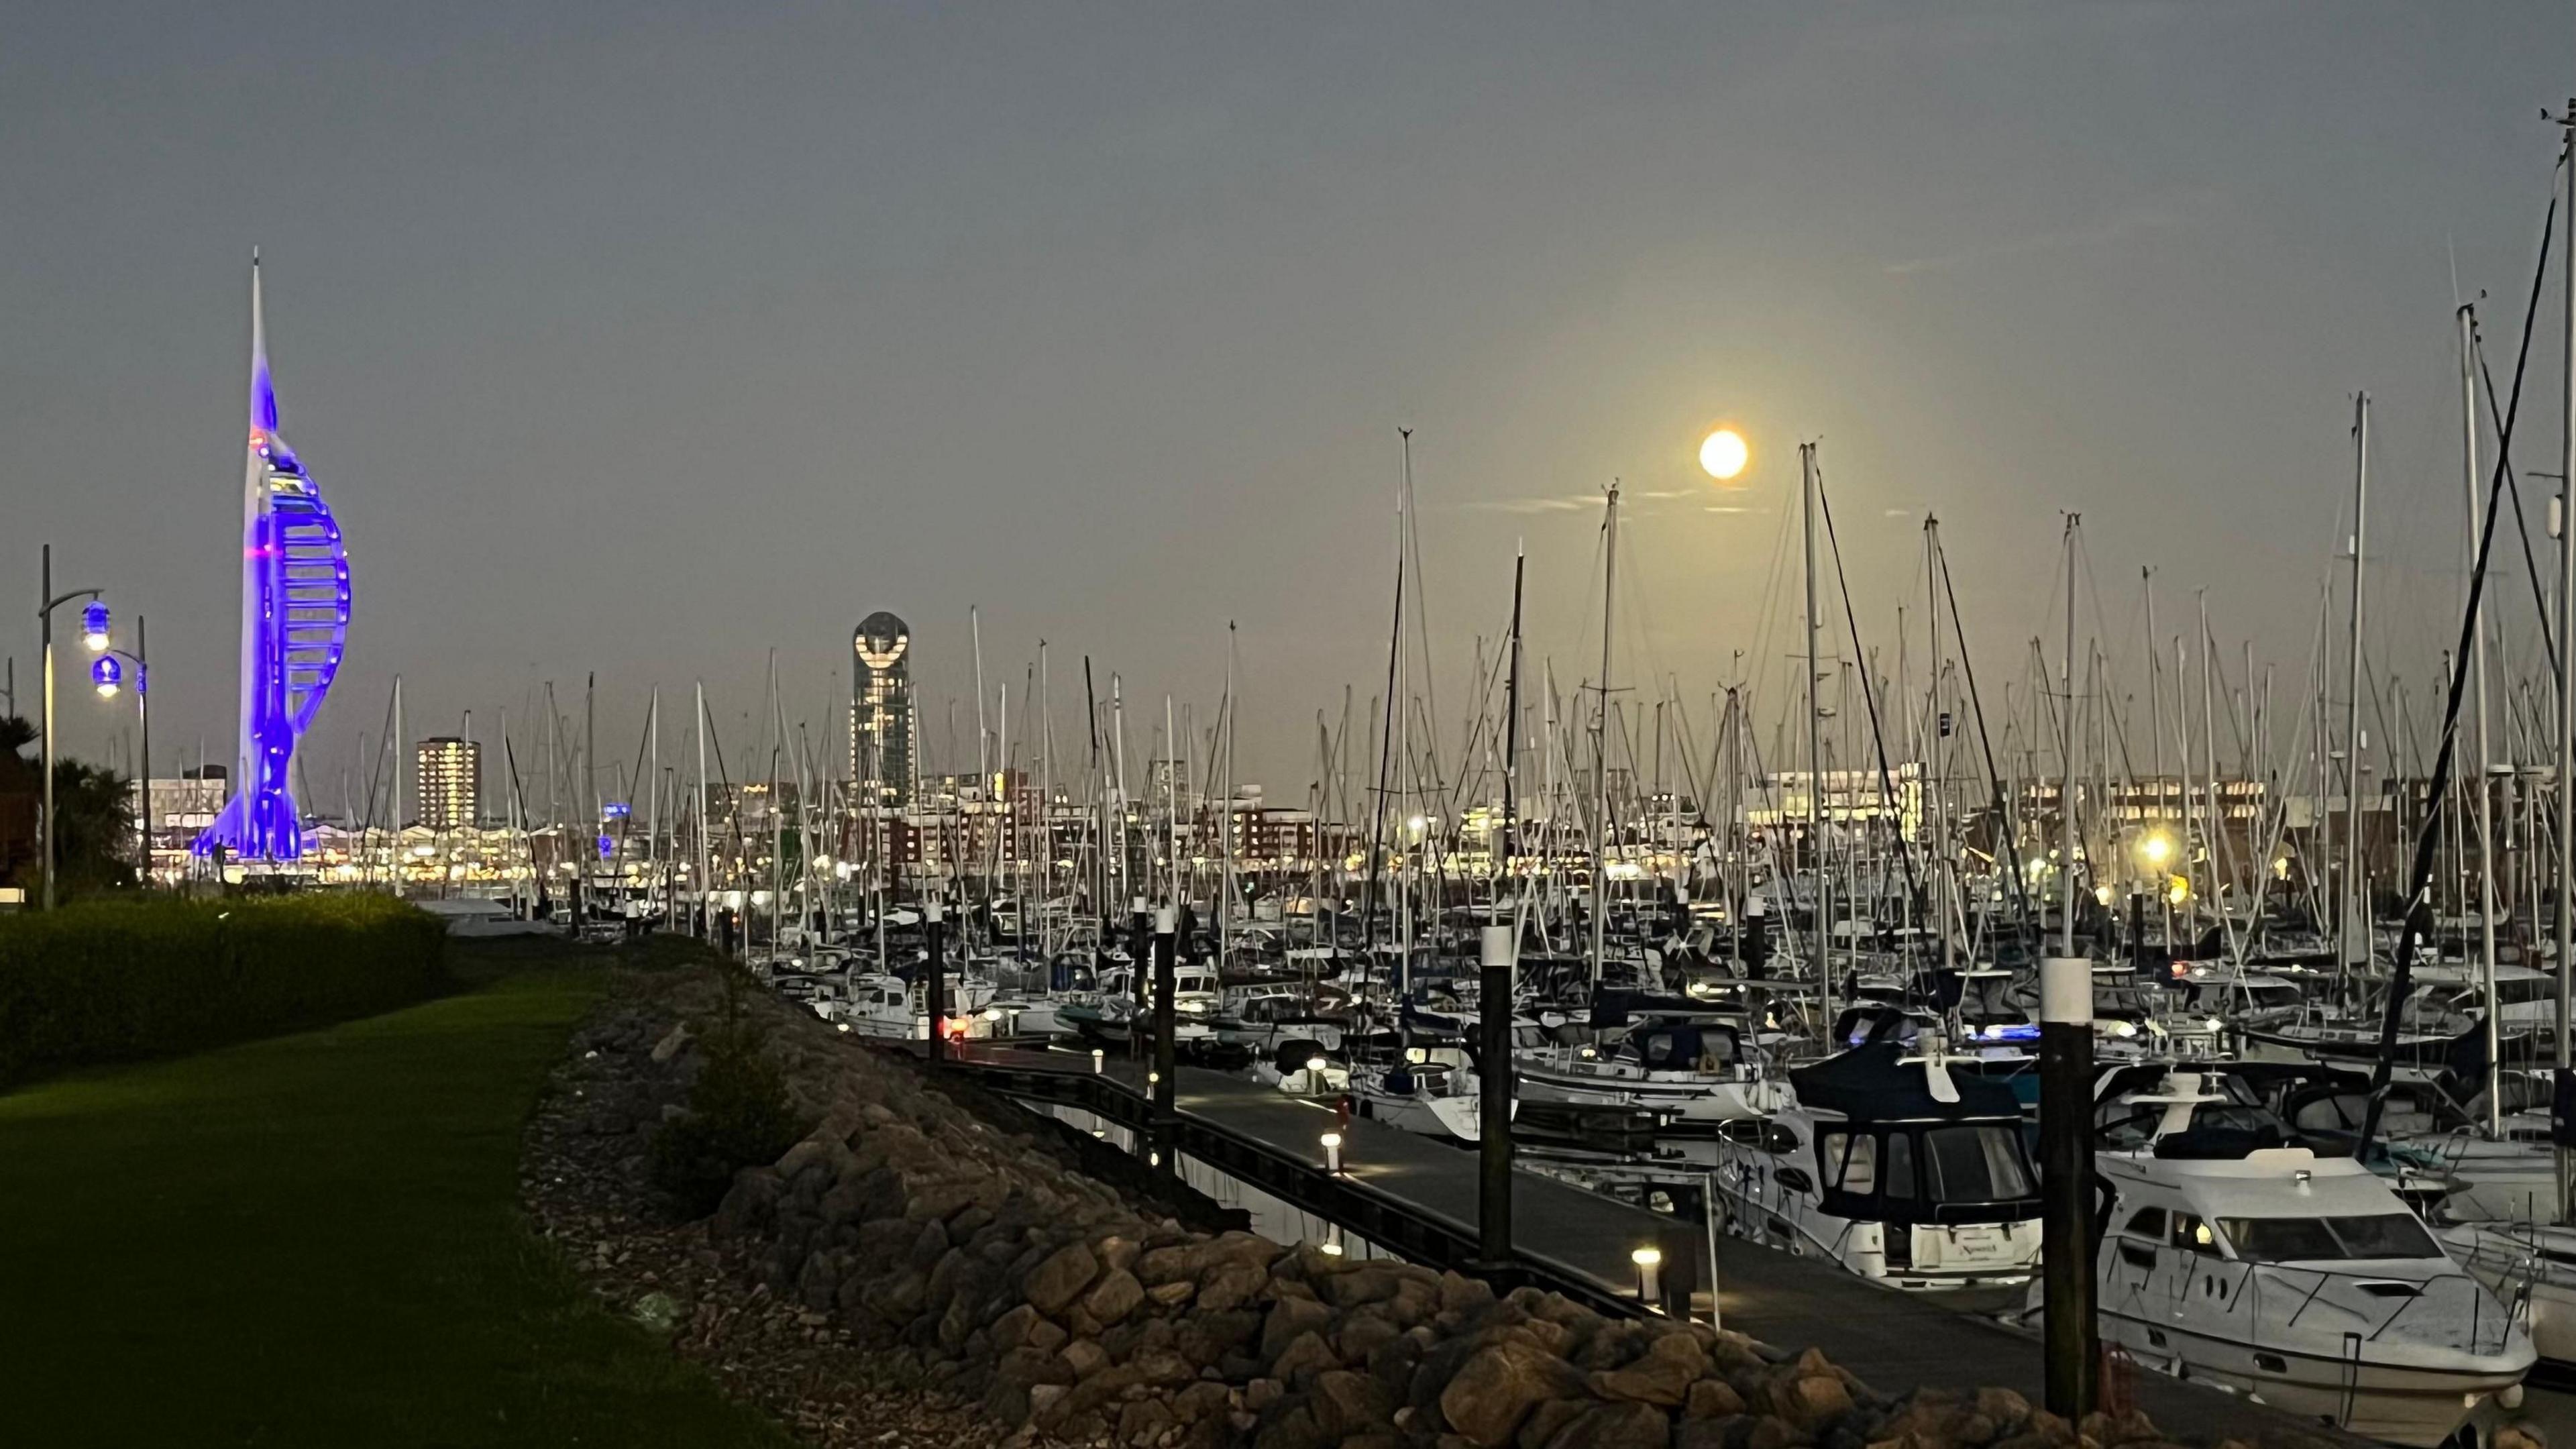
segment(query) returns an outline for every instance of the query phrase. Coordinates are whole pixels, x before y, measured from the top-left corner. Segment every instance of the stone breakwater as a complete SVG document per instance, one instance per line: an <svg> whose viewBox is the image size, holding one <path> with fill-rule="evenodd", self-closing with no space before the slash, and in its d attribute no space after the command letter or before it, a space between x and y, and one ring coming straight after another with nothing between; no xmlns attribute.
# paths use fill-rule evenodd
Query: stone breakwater
<svg viewBox="0 0 2576 1449"><path fill-rule="evenodd" d="M1036 1121L987 1120L952 1101L911 1064L861 1048L768 996L749 992L738 1006L758 1021L809 1133L775 1163L743 1169L709 1222L664 1230L698 1268L689 1324L793 1318L808 1340L867 1357L940 1403L972 1405L992 1426L980 1437L1199 1449L1803 1449L2149 1449L2164 1442L2142 1414L2066 1423L2008 1390L1929 1388L1884 1395L1816 1352L1783 1350L1699 1325L1612 1318L1532 1288L1497 1297L1481 1280L1392 1260L1352 1260L1243 1233L1195 1232L1065 1168ZM604 1012L581 1032L540 1123L589 1150L557 1153L631 1202L641 1198L643 1145L658 1122L683 1111L700 1031L723 1007L714 977L696 972L628 975ZM2268 1430L2266 1446L2337 1442ZM810 1390L834 1368L806 1362L795 1373ZM586 1266L613 1277L621 1267L601 1258Z"/></svg>

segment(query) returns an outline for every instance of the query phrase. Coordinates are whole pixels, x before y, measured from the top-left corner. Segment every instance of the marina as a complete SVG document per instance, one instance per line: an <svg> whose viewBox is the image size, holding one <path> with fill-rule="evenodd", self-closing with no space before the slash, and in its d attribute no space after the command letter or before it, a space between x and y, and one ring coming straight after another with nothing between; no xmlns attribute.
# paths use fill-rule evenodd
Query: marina
<svg viewBox="0 0 2576 1449"><path fill-rule="evenodd" d="M303 1169L360 1159L317 1041L383 1041L384 1139L516 1144L512 1164L424 1152L483 1185L493 1322L573 1344L524 1357L617 1410L422 1430L439 1442L659 1442L1078 1449L2540 1449L2576 1427L2576 129L2563 0L2451 17L2368 6L1520 7L1470 13L837 13L439 20L435 36L263 26L311 112L235 135L243 38L179 16L30 68L20 390L23 505L34 652L0 670L0 1130L65 1180L102 1140L40 1096L267 1039L317 1148L247 1184L204 1165L266 1223L380 1217ZM472 1360L421 1398L479 1413L499 1349L448 1322L421 1335ZM149 1192L48 1220L158 1243ZM349 1305L277 1304L308 1346L361 1343ZM429 1038L461 1029L508 1071L475 1081ZM208 1433L305 1442L236 1407Z"/></svg>

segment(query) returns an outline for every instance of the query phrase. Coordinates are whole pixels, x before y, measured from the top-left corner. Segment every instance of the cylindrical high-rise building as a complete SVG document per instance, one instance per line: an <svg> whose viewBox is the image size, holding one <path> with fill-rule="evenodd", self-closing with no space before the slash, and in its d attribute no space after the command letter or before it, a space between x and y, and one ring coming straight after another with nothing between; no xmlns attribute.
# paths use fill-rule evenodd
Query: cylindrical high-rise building
<svg viewBox="0 0 2576 1449"><path fill-rule="evenodd" d="M855 797L862 805L908 808L915 798L915 702L908 664L909 630L904 621L889 611L876 611L861 621L853 635L853 691L851 707L851 777L856 784Z"/></svg>

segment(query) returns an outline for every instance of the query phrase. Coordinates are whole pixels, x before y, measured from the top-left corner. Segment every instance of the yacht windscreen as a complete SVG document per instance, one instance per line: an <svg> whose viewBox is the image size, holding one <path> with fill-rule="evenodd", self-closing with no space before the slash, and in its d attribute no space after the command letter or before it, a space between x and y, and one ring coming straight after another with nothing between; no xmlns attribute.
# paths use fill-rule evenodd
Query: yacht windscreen
<svg viewBox="0 0 2576 1449"><path fill-rule="evenodd" d="M2222 1231L2241 1259L2257 1262L2300 1262L2347 1259L2419 1259L2443 1257L2443 1251L2417 1218L2407 1212L2322 1218L2227 1218L2220 1221Z"/></svg>
<svg viewBox="0 0 2576 1449"><path fill-rule="evenodd" d="M1946 1203L1990 1203L2025 1199L2035 1195L2019 1135L2010 1126L1992 1124L1939 1127L1924 1131L1925 1160L1933 1200Z"/></svg>

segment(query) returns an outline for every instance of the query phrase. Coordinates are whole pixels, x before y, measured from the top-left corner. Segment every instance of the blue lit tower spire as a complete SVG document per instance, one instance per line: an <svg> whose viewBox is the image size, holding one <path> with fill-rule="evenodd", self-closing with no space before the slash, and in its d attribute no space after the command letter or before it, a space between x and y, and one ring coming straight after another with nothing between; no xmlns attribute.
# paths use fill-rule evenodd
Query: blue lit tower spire
<svg viewBox="0 0 2576 1449"><path fill-rule="evenodd" d="M339 527L313 481L278 432L278 414L266 353L258 256L254 251L251 276L251 359L244 494L239 733L229 802L194 847L203 856L220 847L241 859L295 861L303 852L299 813L290 786L294 749L317 711L342 660L351 603L350 573Z"/></svg>

